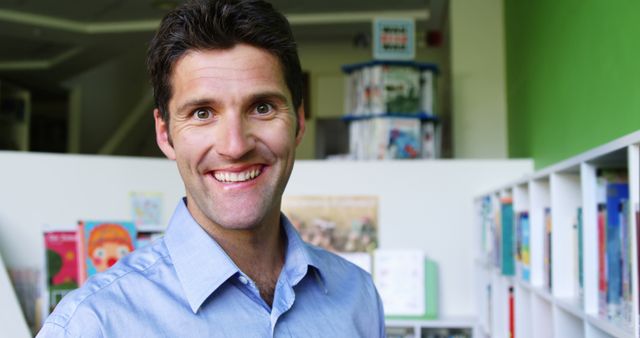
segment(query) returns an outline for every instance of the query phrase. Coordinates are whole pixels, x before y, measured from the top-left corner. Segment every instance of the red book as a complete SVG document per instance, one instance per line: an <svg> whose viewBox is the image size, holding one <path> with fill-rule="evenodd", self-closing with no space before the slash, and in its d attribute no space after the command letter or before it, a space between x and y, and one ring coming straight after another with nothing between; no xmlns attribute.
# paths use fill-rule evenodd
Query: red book
<svg viewBox="0 0 640 338"><path fill-rule="evenodd" d="M606 205L602 204L598 204L598 211L597 223L598 235L598 303L599 315L603 317L607 317L607 279L606 256L606 244L607 240L606 235Z"/></svg>
<svg viewBox="0 0 640 338"><path fill-rule="evenodd" d="M514 293L514 289L513 287L509 287L509 330L510 338L515 338L515 314Z"/></svg>
<svg viewBox="0 0 640 338"><path fill-rule="evenodd" d="M78 287L78 281L77 268L78 256L76 250L76 234L72 231L48 231L44 233L44 238L46 253L46 277L48 300L48 312L50 313L65 295Z"/></svg>

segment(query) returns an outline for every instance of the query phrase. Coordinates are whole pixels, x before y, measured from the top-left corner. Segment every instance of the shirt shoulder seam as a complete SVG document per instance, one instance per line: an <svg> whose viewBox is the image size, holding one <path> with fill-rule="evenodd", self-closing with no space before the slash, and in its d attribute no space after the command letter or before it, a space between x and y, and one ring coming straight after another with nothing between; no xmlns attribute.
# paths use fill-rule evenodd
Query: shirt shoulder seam
<svg viewBox="0 0 640 338"><path fill-rule="evenodd" d="M96 290L83 297L78 303L75 307L73 311L69 316L65 322L65 327L57 323L46 321L55 324L65 329L65 332L68 332L66 327L74 316L82 304L86 302L89 298L95 295L99 292L103 290L112 285L121 279L133 272L145 272L160 263L160 261L171 255L167 254L159 255L156 260L143 269L139 270L130 269L107 284L100 287Z"/></svg>

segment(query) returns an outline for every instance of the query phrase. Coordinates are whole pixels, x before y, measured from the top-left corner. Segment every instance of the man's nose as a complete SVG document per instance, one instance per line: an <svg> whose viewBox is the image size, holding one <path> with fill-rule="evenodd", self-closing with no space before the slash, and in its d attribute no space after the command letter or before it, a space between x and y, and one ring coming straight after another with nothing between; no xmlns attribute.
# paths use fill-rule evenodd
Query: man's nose
<svg viewBox="0 0 640 338"><path fill-rule="evenodd" d="M229 115L228 115L223 118L220 124L219 137L216 143L216 150L219 155L231 159L239 159L255 148L255 139L250 122L238 114Z"/></svg>

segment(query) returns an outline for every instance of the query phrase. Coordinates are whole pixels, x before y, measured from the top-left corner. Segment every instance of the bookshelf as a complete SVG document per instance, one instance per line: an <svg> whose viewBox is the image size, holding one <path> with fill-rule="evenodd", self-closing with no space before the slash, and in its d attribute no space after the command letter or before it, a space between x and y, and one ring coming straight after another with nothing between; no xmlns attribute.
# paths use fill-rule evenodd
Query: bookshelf
<svg viewBox="0 0 640 338"><path fill-rule="evenodd" d="M475 271L479 337L547 337L628 338L640 336L639 322L640 308L638 293L638 220L636 214L640 197L640 132L635 132L529 175L519 180L495 187L476 198L476 248ZM513 235L511 242L500 236L510 233L505 222L504 204L509 200L513 203ZM509 258L515 260L516 268L514 274L506 270ZM619 182L627 188L628 196L614 190ZM523 212L528 216L528 223L524 223Z"/></svg>
<svg viewBox="0 0 640 338"><path fill-rule="evenodd" d="M1 255L0 256L0 327L2 327L3 336L21 338L26 338L31 336L31 334L22 313L12 285Z"/></svg>

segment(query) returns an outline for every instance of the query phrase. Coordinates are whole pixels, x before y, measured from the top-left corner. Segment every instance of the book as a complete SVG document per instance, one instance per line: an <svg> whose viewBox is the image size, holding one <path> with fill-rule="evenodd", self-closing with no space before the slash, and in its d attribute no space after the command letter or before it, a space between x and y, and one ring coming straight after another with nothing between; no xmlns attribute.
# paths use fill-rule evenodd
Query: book
<svg viewBox="0 0 640 338"><path fill-rule="evenodd" d="M551 292L553 287L552 282L552 276L553 272L552 269L552 225L551 208L547 207L544 210L544 237L543 235L544 243L543 272L544 284L548 291Z"/></svg>
<svg viewBox="0 0 640 338"><path fill-rule="evenodd" d="M510 197L501 198L501 271L503 275L513 276L515 272L514 253L513 249L514 247L514 218L513 203Z"/></svg>
<svg viewBox="0 0 640 338"><path fill-rule="evenodd" d="M620 225L620 235L619 239L620 243L620 266L621 288L620 295L621 301L618 316L621 322L631 326L632 323L632 311L633 303L632 280L632 257L631 253L632 249L631 244L629 218L630 213L629 204L629 200L623 200L620 205L619 221Z"/></svg>
<svg viewBox="0 0 640 338"><path fill-rule="evenodd" d="M79 281L80 285L86 281L89 277L99 272L104 271L112 266L120 259L135 249L136 245L137 232L133 222L112 222L90 221L81 221L78 225L77 237L78 239L78 250L80 257L78 268Z"/></svg>
<svg viewBox="0 0 640 338"><path fill-rule="evenodd" d="M527 211L523 211L518 213L516 217L516 248L517 270L518 276L524 281L530 281L530 230L529 215Z"/></svg>
<svg viewBox="0 0 640 338"><path fill-rule="evenodd" d="M514 290L513 286L510 286L508 290L509 308L509 336L510 338L514 338L515 336L515 301Z"/></svg>
<svg viewBox="0 0 640 338"><path fill-rule="evenodd" d="M422 316L426 313L425 294L425 272L424 253L419 250L383 250L377 249L374 254L374 281L384 305L385 316Z"/></svg>
<svg viewBox="0 0 640 338"><path fill-rule="evenodd" d="M76 235L75 231L44 231L44 238L45 251L46 295L46 302L47 314L52 312L55 307L66 294L77 288L79 284L78 275L78 258L76 244Z"/></svg>
<svg viewBox="0 0 640 338"><path fill-rule="evenodd" d="M607 269L606 262L607 264L606 255L606 206L603 204L598 204L597 209L598 210L597 221L598 249L598 314L602 317L606 317L607 313Z"/></svg>
<svg viewBox="0 0 640 338"><path fill-rule="evenodd" d="M621 292L622 281L621 264L622 250L620 241L621 233L620 215L622 211L622 205L629 197L629 187L627 182L612 182L607 184L607 198L606 202L607 214L606 246L607 272L607 316L611 319L615 319L620 317L622 301L621 298L622 290Z"/></svg>
<svg viewBox="0 0 640 338"><path fill-rule="evenodd" d="M577 235L577 256L578 284L577 288L578 296L581 304L584 299L584 273L583 258L584 252L583 235L583 219L582 208L578 206L577 211L576 219Z"/></svg>

